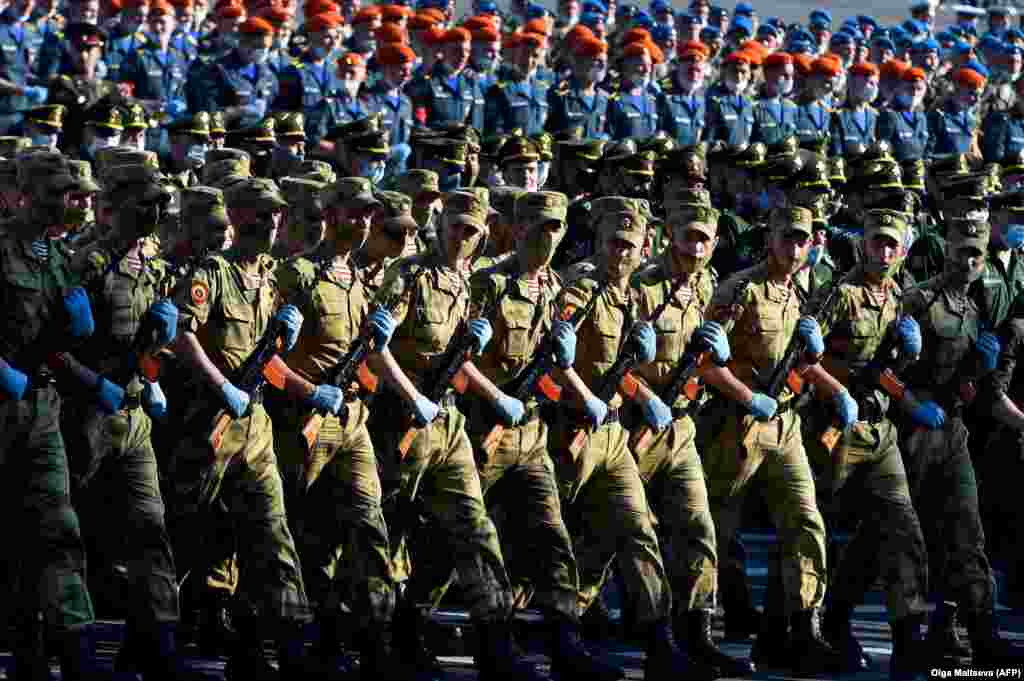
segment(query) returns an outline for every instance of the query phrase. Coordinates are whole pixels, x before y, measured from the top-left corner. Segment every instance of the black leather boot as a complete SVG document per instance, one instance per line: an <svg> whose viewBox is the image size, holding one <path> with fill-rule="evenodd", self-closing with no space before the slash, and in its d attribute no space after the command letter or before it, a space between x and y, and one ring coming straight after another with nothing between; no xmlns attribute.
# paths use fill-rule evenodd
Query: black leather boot
<svg viewBox="0 0 1024 681"><path fill-rule="evenodd" d="M869 669L871 665L871 661L853 634L851 620L854 609L852 605L834 602L829 605L825 612L822 628L825 638L830 644L843 657L843 672L855 673Z"/></svg>
<svg viewBox="0 0 1024 681"><path fill-rule="evenodd" d="M671 622L667 619L656 622L650 630L644 665L644 677L646 681L662 681L666 679L683 678L689 679L690 661L685 652L680 648L676 642Z"/></svg>
<svg viewBox="0 0 1024 681"><path fill-rule="evenodd" d="M727 677L742 677L754 675L755 666L751 660L743 658L735 658L720 650L714 640L712 631L713 611L709 609L698 609L687 612L688 624L687 650L692 665L702 665L709 669L716 669L720 675Z"/></svg>
<svg viewBox="0 0 1024 681"><path fill-rule="evenodd" d="M967 661L971 656L970 647L961 638L958 631L958 607L956 603L942 600L937 606L930 619L926 642L929 658L937 662L944 662L948 664L954 664Z"/></svg>
<svg viewBox="0 0 1024 681"><path fill-rule="evenodd" d="M992 670L1021 665L1024 660L1024 650L1015 646L1010 642L1000 637L992 611L968 613L968 630L972 651L972 666L977 669Z"/></svg>
<svg viewBox="0 0 1024 681"><path fill-rule="evenodd" d="M791 617L791 651L793 655L792 669L796 675L838 674L842 672L843 656L837 651L822 637L818 610L813 608L794 613Z"/></svg>
<svg viewBox="0 0 1024 681"><path fill-rule="evenodd" d="M917 615L912 615L891 621L893 651L890 661L890 681L912 681L925 671L926 666L925 653L921 631L923 616Z"/></svg>
<svg viewBox="0 0 1024 681"><path fill-rule="evenodd" d="M96 681L98 677L98 670L95 664L95 643L90 626L76 630L62 633L56 639L61 672L61 678L65 681Z"/></svg>
<svg viewBox="0 0 1024 681"><path fill-rule="evenodd" d="M444 670L434 653L428 645L426 634L429 624L429 617L406 599L400 599L392 625L392 648L401 657L403 664L413 669L415 681L440 681L446 678Z"/></svg>
<svg viewBox="0 0 1024 681"><path fill-rule="evenodd" d="M45 647L42 621L40 616L37 614L30 617L20 617L12 630L12 649L14 664L13 673L9 672L9 677L15 681L50 681L49 662Z"/></svg>
<svg viewBox="0 0 1024 681"><path fill-rule="evenodd" d="M592 654L584 645L579 625L566 617L552 614L549 618L552 630L551 634L550 653L552 674L565 681L578 678L589 679L593 681L618 681L625 678L625 670L621 667L613 664Z"/></svg>
<svg viewBox="0 0 1024 681"><path fill-rule="evenodd" d="M235 618L235 623L237 634L225 668L225 681L279 681L280 677L278 671L267 658L263 643L267 632L254 617Z"/></svg>
<svg viewBox="0 0 1024 681"><path fill-rule="evenodd" d="M772 668L787 668L792 661L790 650L791 645L788 619L783 616L772 616L764 615L761 620L761 628L753 645L751 654L752 660L759 669Z"/></svg>
<svg viewBox="0 0 1024 681"><path fill-rule="evenodd" d="M209 590L204 593L198 614L198 621L196 638L201 656L207 658L227 657L234 648L237 634L232 622L229 608L230 597L221 591Z"/></svg>
<svg viewBox="0 0 1024 681"><path fill-rule="evenodd" d="M514 651L513 647L511 629L508 622L503 619L491 619L487 620L475 620L474 625L478 638L478 647L475 659L480 681L551 681L549 676Z"/></svg>

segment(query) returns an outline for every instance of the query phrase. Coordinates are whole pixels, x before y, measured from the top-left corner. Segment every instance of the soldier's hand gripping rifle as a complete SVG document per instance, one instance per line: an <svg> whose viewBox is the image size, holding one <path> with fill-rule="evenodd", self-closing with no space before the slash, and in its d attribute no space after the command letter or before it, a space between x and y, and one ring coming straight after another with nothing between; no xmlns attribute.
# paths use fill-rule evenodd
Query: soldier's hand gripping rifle
<svg viewBox="0 0 1024 681"><path fill-rule="evenodd" d="M286 368L278 353L282 347L285 324L275 316L254 349L242 364L233 373L230 383L254 399L268 382L280 390L285 390ZM219 451L225 434L236 417L224 406L218 406L209 422L209 434L207 439L215 454Z"/></svg>
<svg viewBox="0 0 1024 681"><path fill-rule="evenodd" d="M524 404L530 399L538 394L550 402L560 402L562 388L550 378L549 373L554 363L555 339L554 329L550 329L539 345L533 357L514 382L514 388L509 392L512 396ZM583 320L589 315L597 301L608 286L608 280L604 279L599 285L583 307L579 308L568 308L563 311L562 318L576 329ZM498 420L486 434L482 441L481 447L490 459L499 443L506 427Z"/></svg>
<svg viewBox="0 0 1024 681"><path fill-rule="evenodd" d="M358 337L354 339L347 352L338 363L328 372L326 383L345 390L357 380L361 388L372 394L377 391L378 379L366 366L366 359L374 350L372 346L372 329L365 319L364 325ZM307 418L301 430L301 435L310 452L314 448L327 413L320 410L314 410ZM396 284L394 292L377 307L392 314L396 311L402 299L405 289L404 285ZM348 405L343 402L337 418L344 424L348 415ZM398 282L404 281L400 277Z"/></svg>

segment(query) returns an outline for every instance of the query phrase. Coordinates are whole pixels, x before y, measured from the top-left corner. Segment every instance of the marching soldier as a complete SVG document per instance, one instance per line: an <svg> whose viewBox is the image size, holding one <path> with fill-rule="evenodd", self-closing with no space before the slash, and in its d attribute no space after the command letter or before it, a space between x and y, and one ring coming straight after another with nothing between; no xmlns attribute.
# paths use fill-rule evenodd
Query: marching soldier
<svg viewBox="0 0 1024 681"><path fill-rule="evenodd" d="M149 19L152 30L152 41L144 36L141 44L132 46L122 55L116 78L118 82L131 84L133 97L148 103L151 111L165 113L172 121L182 116L187 112L185 89L189 57L170 44L175 24L174 8L164 0L156 0L150 8Z"/></svg>
<svg viewBox="0 0 1024 681"><path fill-rule="evenodd" d="M486 135L508 134L516 130L529 137L543 131L548 115L549 103L548 98L549 82L540 77L538 70L542 65L544 53L547 47L547 38L533 33L523 33L516 38L512 47L512 56L504 70L505 77L501 79L485 93L484 131Z"/></svg>
<svg viewBox="0 0 1024 681"><path fill-rule="evenodd" d="M760 94L754 105L754 126L751 139L769 146L777 146L796 133L797 105L788 97L793 90L794 72L794 61L792 56L784 52L776 52L766 58L764 64L765 81Z"/></svg>
<svg viewBox="0 0 1024 681"><path fill-rule="evenodd" d="M306 133L311 149L319 151L326 157L333 149L331 141L335 129L366 119L373 113L373 100L361 90L367 74L365 63L359 53L349 52L339 58L337 62L338 76L351 85L334 93L331 97L323 99L315 108L307 113L306 122Z"/></svg>
<svg viewBox="0 0 1024 681"><path fill-rule="evenodd" d="M326 183L304 178L284 177L279 182L282 194L289 206L284 219L283 230L273 252L274 257L285 258L306 256L315 251L324 238L325 226L323 216L323 206L319 196L326 187Z"/></svg>
<svg viewBox="0 0 1024 681"><path fill-rule="evenodd" d="M619 140L627 138L646 138L658 131L658 105L657 98L648 87L653 67L652 54L649 46L641 42L628 44L622 52L621 79L622 81L618 92L611 97L608 106L608 133L611 139Z"/></svg>
<svg viewBox="0 0 1024 681"><path fill-rule="evenodd" d="M944 103L929 112L929 143L927 149L928 155L970 154L980 157L980 149L978 145L979 121L973 109L977 103L986 81L985 77L972 68L962 66L952 74L952 81L955 85L954 94Z"/></svg>
<svg viewBox="0 0 1024 681"><path fill-rule="evenodd" d="M914 68L908 70L903 74L890 107L879 110L878 115L876 137L878 141L888 143L893 157L901 163L924 159L930 139L928 113L920 108L927 90L926 75L921 69Z"/></svg>
<svg viewBox="0 0 1024 681"><path fill-rule="evenodd" d="M375 194L382 207L374 216L369 235L363 245L352 256L353 263L360 274L360 278L370 297L374 297L384 282L387 271L400 259L414 255L419 250L416 240L419 233L419 227L412 214L413 200L405 194L394 191L380 191Z"/></svg>
<svg viewBox="0 0 1024 681"><path fill-rule="evenodd" d="M797 101L798 111L796 126L796 133L801 147L822 154L827 154L831 140L831 120L834 79L842 75L841 63L828 57L820 57L812 63L811 73Z"/></svg>
<svg viewBox="0 0 1024 681"><path fill-rule="evenodd" d="M751 56L742 50L731 53L722 64L722 81L708 92L707 127L706 137L709 143L722 141L729 148L745 147L750 141L754 125L754 104L745 93L751 78Z"/></svg>
<svg viewBox="0 0 1024 681"><path fill-rule="evenodd" d="M1014 103L1006 111L992 111L983 122L984 135L982 139L982 147L983 157L986 163L1001 163L1005 160L1018 158L1024 150L1024 79L1018 79L1014 84L1016 97Z"/></svg>
<svg viewBox="0 0 1024 681"><path fill-rule="evenodd" d="M857 156L874 143L878 113L870 104L877 98L878 88L878 68L869 62L860 62L849 69L846 102L833 112L829 156L845 157Z"/></svg>
<svg viewBox="0 0 1024 681"><path fill-rule="evenodd" d="M633 451L652 506L661 524L667 553L671 558L666 565L675 603L674 628L686 641L687 654L708 666L716 667L723 676L748 676L755 670L749 660L735 659L718 650L711 633L717 586L717 548L702 468L695 444L696 429L692 416L697 404L681 392L664 400L671 410L671 423L664 431L649 436L650 442L635 439L647 426L640 418L632 419ZM671 246L650 265L634 277L633 286L641 294L640 312L646 318L658 313L654 326L658 341L655 361L638 369L637 374L659 396L667 389L688 342L709 343L717 363L724 364L729 358L728 342L721 326L714 322L705 323L704 314L711 301L715 281L709 265L716 242L718 216L706 192L684 190L666 196L667 224L670 228Z"/></svg>
<svg viewBox="0 0 1024 681"><path fill-rule="evenodd" d="M706 103L703 88L706 72L707 48L698 42L688 42L681 46L675 68L671 76L662 83L662 93L659 99L659 129L664 131L681 147L696 145L703 140L705 127Z"/></svg>
<svg viewBox="0 0 1024 681"><path fill-rule="evenodd" d="M32 76L31 67L35 53L42 38L35 25L27 21L28 16L18 16L20 8L31 8L31 2L10 4L0 15L0 41L7 47L0 55L0 122L0 135L7 135L21 120L21 112L34 105L41 105L47 99L47 89L30 83Z"/></svg>
<svg viewBox="0 0 1024 681"><path fill-rule="evenodd" d="M391 44L385 45L378 49L376 56L378 65L382 68L381 77L369 93L373 97L375 112L382 114L382 127L389 131L391 152L388 164L388 173L393 176L405 172L411 151L410 142L413 117L412 101L404 91L407 84L411 82L412 70L416 61L416 54L406 45Z"/></svg>
<svg viewBox="0 0 1024 681"><path fill-rule="evenodd" d="M479 130L484 130L484 98L474 74L466 69L471 51L471 33L463 28L452 28L442 34L437 43L442 57L425 77L414 80L409 87L409 94L414 104L414 115L417 121L429 127L435 127L446 122L466 123Z"/></svg>
<svg viewBox="0 0 1024 681"><path fill-rule="evenodd" d="M340 43L339 28L341 24L341 17L335 14L325 13L310 17L305 24L310 45L301 58L284 70L281 77L281 88L277 107L286 111L298 111L309 112L316 108L325 99L339 93L341 86L337 73L335 61L337 57L336 51Z"/></svg>
<svg viewBox="0 0 1024 681"><path fill-rule="evenodd" d="M599 88L607 72L608 48L607 44L596 39L584 37L577 40L572 44L572 76L548 90L548 118L545 128L553 134L558 135L578 130L582 139L605 139L609 96Z"/></svg>

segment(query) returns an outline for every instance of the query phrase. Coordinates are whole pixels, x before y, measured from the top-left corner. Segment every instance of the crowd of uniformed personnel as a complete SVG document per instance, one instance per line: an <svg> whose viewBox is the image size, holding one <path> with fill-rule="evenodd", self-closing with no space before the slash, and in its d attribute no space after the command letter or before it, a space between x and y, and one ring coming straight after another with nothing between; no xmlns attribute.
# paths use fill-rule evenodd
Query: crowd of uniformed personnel
<svg viewBox="0 0 1024 681"><path fill-rule="evenodd" d="M763 667L834 678L873 664L852 633L851 616L871 587L884 587L893 645L890 678L911 680L944 663L1000 669L1023 658L998 632L993 559L1008 566L1011 605L1023 597L1015 481L1024 468L1024 378L1014 371L1024 329L1024 37L1008 8L955 5L956 22L938 31L934 5L915 1L905 22L888 28L863 15L835 27L828 11L813 10L805 25L760 19L751 5L632 6L561 0L557 14L520 0L503 12L481 0L460 20L445 0L360 7L360 0L306 0L298 22L294 5L184 0L13 0L0 15L0 443L6 514L19 541L2 562L12 679L43 681L55 656L65 679L103 678L95 664L96 614L117 610L127 621L113 674L154 680L195 678L182 645L195 640L199 657L227 657L227 679L437 679L445 674L430 648L431 614L447 597L470 613L481 680L549 679L513 639L513 613L529 606L542 614L552 677L617 681L625 672L602 652L603 636L640 641L646 679L744 677ZM762 613L753 607L738 533L756 508L778 533ZM721 605L727 640L755 639L750 660L724 654L712 632ZM614 632L604 599L613 580L623 593L622 628Z"/></svg>

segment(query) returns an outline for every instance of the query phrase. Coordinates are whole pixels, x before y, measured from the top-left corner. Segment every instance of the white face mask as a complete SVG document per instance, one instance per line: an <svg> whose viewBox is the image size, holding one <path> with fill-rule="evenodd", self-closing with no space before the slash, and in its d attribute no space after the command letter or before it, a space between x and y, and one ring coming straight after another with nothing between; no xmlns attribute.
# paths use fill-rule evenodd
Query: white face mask
<svg viewBox="0 0 1024 681"><path fill-rule="evenodd" d="M359 81L353 80L347 80L342 82L342 87L348 97L353 98L357 96L359 91L360 85Z"/></svg>
<svg viewBox="0 0 1024 681"><path fill-rule="evenodd" d="M590 70L590 76L596 84L604 81L607 71L607 65L603 63L593 65Z"/></svg>
<svg viewBox="0 0 1024 681"><path fill-rule="evenodd" d="M726 88L731 94L736 95L741 94L746 89L747 83L747 79L741 79L734 75L725 75L724 82Z"/></svg>
<svg viewBox="0 0 1024 681"><path fill-rule="evenodd" d="M776 79L775 84L776 91L779 96L788 96L793 91L794 85L794 79L789 76L784 76Z"/></svg>

